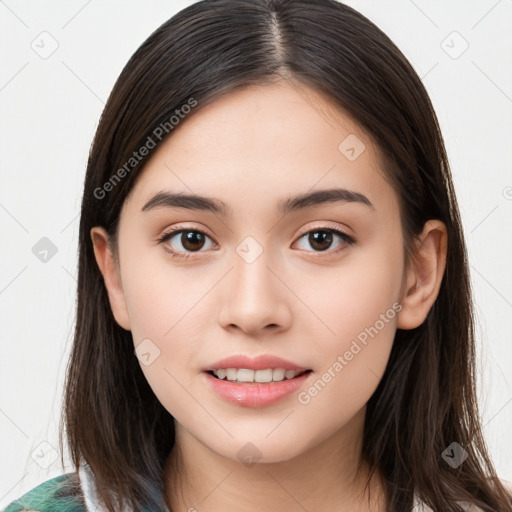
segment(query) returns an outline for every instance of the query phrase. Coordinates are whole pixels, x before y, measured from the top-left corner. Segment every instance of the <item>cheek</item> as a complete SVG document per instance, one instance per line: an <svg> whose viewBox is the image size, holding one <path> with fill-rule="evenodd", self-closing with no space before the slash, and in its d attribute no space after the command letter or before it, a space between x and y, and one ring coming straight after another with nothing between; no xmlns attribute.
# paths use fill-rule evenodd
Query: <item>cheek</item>
<svg viewBox="0 0 512 512"><path fill-rule="evenodd" d="M401 308L399 302L402 271L402 264L400 239L383 243L357 252L335 271L331 270L323 276L315 275L315 288L309 283L308 304L322 322L314 320L319 332L311 339L317 364L317 380L312 388L308 389L298 401L304 405L315 403L315 407L332 407L333 413L350 417L366 403L375 390L385 370L391 350L396 330L397 315Z"/></svg>
<svg viewBox="0 0 512 512"><path fill-rule="evenodd" d="M298 394L297 399L301 413L307 417L309 431L317 433L318 439L311 439L312 446L318 440L334 434L340 427L349 423L366 404L375 391L385 371L393 344L396 327L396 319L400 306L397 302L392 302L392 294L389 287L384 285L377 291L374 281L371 293L357 288L358 293L338 295L328 307L334 310L329 321L335 334L329 333L316 337L314 352L317 362L314 377L304 389ZM324 411L329 411L327 419Z"/></svg>
<svg viewBox="0 0 512 512"><path fill-rule="evenodd" d="M174 267L167 254L159 254L159 250L136 250L137 245L127 243L121 265L123 288L130 320L133 342L138 354L142 370L158 398L164 398L169 404L181 399L184 392L178 382L187 388L193 373L184 369L194 368L194 361L198 348L196 340L201 339L198 334L201 324L197 319L197 313L208 289L208 279L190 270ZM149 354L150 364L144 365L140 355L142 351Z"/></svg>
<svg viewBox="0 0 512 512"><path fill-rule="evenodd" d="M296 282L300 284L300 294L305 297L308 305L316 318L309 318L324 332L318 340L340 349L360 334L377 323L377 327L384 337L392 337L392 332L396 323L396 304L400 296L403 263L401 255L399 239L395 242L390 240L388 244L378 243L355 250L342 261L339 266L308 273L304 271L304 276ZM385 315L383 326L382 315Z"/></svg>
<svg viewBox="0 0 512 512"><path fill-rule="evenodd" d="M181 267L171 261L171 256L166 254L163 248L158 247L150 249L127 252L122 267L122 277L124 293L132 327L132 332L135 343L147 337L163 341L177 337L176 332L194 316L194 307L206 293L207 289L208 279L196 269Z"/></svg>
<svg viewBox="0 0 512 512"><path fill-rule="evenodd" d="M125 268L130 277L126 284L125 290L133 340L145 378L160 402L173 416L180 419L190 407L190 397L184 390L192 389L198 374L190 370L198 365L195 361L199 348L197 340L202 338L199 334L200 324L197 320L197 309L193 306L199 304L206 291L205 285L201 284L204 280L185 275L178 269L171 270L169 265L163 267L156 265L150 266L148 271L139 270L145 267L139 258L138 265L133 265L131 273L128 263ZM150 364L144 364L143 353L149 353Z"/></svg>

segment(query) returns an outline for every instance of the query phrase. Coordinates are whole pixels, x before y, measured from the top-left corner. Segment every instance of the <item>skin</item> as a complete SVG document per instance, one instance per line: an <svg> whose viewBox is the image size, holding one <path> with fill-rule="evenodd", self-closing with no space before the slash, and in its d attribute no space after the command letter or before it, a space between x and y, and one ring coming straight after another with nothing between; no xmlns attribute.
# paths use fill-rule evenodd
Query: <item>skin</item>
<svg viewBox="0 0 512 512"><path fill-rule="evenodd" d="M397 328L410 329L422 324L438 293L446 260L446 229L440 221L429 221L416 242L413 263L405 268L403 248L404 243L397 195L383 176L380 152L360 126L315 89L285 81L269 85L247 87L217 100L183 121L151 157L122 208L119 232L119 265L113 257L103 227L90 230L98 266L103 275L116 322L132 332L135 348L148 337L161 353L149 366L140 365L156 396L175 419L176 447L167 461L167 500L174 510L222 511L233 510L335 511L386 511L379 472L371 481L372 501L362 494L366 468L359 479L353 479L360 458L366 405L384 373ZM402 308L326 386L306 404L299 403L297 392L272 405L261 408L242 407L225 402L204 384L202 367L231 354L273 354L313 370L300 392L308 389L346 351L365 328L371 326L395 303ZM145 203L161 189L218 198L229 205L233 216L165 207L140 212ZM278 200L303 193L338 187L365 194L374 207L355 202L329 203L281 215L277 211ZM176 226L207 231L209 239L185 260L171 257L165 246L186 253L180 233L161 245L155 239ZM336 227L357 240L350 246L335 234L324 252L317 249L306 234ZM351 133L366 144L363 153L351 162L337 147ZM235 251L248 235L254 238L264 252L250 264ZM251 468L241 462L236 453L249 442L256 446L262 458ZM184 470L181 479L171 470L179 465Z"/></svg>

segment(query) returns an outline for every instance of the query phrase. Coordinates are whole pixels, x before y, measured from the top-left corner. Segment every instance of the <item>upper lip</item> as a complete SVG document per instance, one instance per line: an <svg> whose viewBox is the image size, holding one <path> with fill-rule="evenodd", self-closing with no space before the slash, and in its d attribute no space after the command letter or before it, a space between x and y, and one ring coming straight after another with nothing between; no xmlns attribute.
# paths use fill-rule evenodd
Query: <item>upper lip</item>
<svg viewBox="0 0 512 512"><path fill-rule="evenodd" d="M241 354L227 357L217 361L204 368L203 371L207 371L230 368L260 370L281 368L285 370L292 370L298 372L302 372L309 369L294 363L272 355L268 354L251 357Z"/></svg>

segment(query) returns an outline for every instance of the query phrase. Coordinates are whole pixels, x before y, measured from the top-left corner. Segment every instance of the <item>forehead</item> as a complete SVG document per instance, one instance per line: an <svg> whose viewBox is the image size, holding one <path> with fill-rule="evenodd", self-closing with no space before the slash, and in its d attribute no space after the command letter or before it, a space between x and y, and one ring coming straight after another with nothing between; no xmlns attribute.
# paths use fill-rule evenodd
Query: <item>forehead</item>
<svg viewBox="0 0 512 512"><path fill-rule="evenodd" d="M230 205L235 212L245 208L255 209L260 203L270 201L279 202L286 196L301 194L309 190L341 187L364 194L375 204L396 199L393 191L384 178L379 151L367 133L339 107L315 89L285 80L276 84L251 86L226 94L204 107L199 106L174 129L170 137L157 148L142 172L131 195L139 210L159 190L216 197Z"/></svg>

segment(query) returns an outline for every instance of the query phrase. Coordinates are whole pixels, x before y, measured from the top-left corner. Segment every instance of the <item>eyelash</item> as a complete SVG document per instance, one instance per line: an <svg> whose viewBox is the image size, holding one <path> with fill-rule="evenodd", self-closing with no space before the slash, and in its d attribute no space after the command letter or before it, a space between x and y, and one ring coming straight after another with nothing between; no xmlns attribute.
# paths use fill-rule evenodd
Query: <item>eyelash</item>
<svg viewBox="0 0 512 512"><path fill-rule="evenodd" d="M349 246L355 244L355 240L350 236L338 229L329 227L318 227L301 234L298 240L302 239L306 235L316 232L325 232L334 233L340 236L344 243L339 249L332 251L327 250L325 251L312 251L321 254L325 252L329 254L329 255L336 254L345 250ZM195 232L200 233L206 237L211 238L204 230L197 228L185 228L179 227L167 233L163 233L157 240L160 245L171 239L177 234L185 232ZM183 254L166 247L167 252L174 258L179 258L185 260L195 253L191 252ZM199 253L203 251L195 251Z"/></svg>

